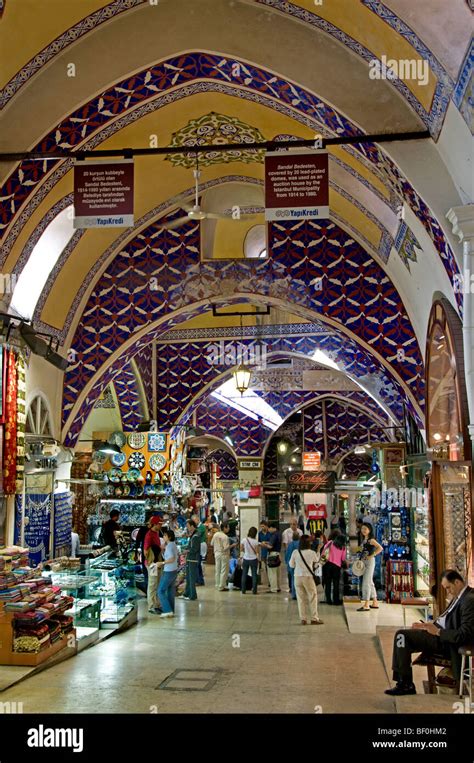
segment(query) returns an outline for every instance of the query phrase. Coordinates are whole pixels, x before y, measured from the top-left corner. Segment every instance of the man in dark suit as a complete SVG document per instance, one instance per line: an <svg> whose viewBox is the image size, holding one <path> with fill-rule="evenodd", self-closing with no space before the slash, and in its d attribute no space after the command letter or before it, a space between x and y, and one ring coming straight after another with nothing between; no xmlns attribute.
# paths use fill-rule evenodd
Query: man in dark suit
<svg viewBox="0 0 474 763"><path fill-rule="evenodd" d="M444 612L433 622L414 623L411 629L403 629L396 632L394 639L392 667L394 680L397 682L394 688L386 690L386 694L397 696L417 693L412 678L411 653L440 654L451 659L454 676L459 680L460 674L460 657L458 653L458 646L474 643L474 589L469 587L457 570L445 570L441 576L441 584L450 597L450 603Z"/></svg>

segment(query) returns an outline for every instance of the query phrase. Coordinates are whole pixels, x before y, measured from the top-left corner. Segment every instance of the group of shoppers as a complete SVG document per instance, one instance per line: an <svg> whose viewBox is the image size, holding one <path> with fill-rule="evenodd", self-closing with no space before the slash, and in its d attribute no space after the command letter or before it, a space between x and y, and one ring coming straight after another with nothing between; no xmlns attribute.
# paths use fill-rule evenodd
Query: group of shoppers
<svg viewBox="0 0 474 763"><path fill-rule="evenodd" d="M174 617L176 582L178 568L178 551L175 541L175 532L167 526L160 532L162 521L160 516L152 516L149 522L147 532L144 539L144 560L148 575L147 592L148 609L150 613L158 614L163 618Z"/></svg>

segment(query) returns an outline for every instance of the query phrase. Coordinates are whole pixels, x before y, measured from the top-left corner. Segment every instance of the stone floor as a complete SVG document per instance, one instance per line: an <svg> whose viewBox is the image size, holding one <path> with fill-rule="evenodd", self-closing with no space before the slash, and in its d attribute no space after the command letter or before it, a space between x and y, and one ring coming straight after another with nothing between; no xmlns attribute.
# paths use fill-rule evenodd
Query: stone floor
<svg viewBox="0 0 474 763"><path fill-rule="evenodd" d="M31 677L0 694L1 702L23 702L24 712L139 713L243 713L396 713L396 701L383 693L390 685L378 637L370 633L349 633L343 607L320 606L320 615L325 623L321 626L300 626L296 603L285 593L242 596L238 591L219 592L210 586L198 589L199 602L188 602L178 599L176 617L166 621L147 613L145 600L140 601L140 622L127 631L92 647L72 658ZM195 672L173 682L173 689L159 689L161 683L179 669Z"/></svg>

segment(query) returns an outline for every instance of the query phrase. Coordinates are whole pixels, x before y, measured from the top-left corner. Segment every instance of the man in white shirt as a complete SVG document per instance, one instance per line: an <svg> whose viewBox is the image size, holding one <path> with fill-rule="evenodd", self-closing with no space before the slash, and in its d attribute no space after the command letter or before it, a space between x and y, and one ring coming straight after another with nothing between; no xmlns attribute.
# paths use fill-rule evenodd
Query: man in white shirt
<svg viewBox="0 0 474 763"><path fill-rule="evenodd" d="M228 536L229 530L229 525L222 523L218 532L212 537L211 544L214 550L215 562L215 584L217 589L221 591L228 591L227 583L229 572L230 550L230 544Z"/></svg>
<svg viewBox="0 0 474 763"><path fill-rule="evenodd" d="M78 558L79 554L80 544L80 539L78 534L75 528L73 528L71 534L71 558Z"/></svg>
<svg viewBox="0 0 474 763"><path fill-rule="evenodd" d="M290 542L293 540L293 536L296 532L300 537L303 533L301 529L298 527L298 523L297 518L291 518L290 522L290 526L282 533L282 543L283 551L285 551Z"/></svg>

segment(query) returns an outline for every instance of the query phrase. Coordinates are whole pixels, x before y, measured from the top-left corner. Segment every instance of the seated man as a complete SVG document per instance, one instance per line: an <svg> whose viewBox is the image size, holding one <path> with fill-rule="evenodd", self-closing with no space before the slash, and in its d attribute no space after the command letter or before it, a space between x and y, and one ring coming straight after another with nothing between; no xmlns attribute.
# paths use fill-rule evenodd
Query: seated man
<svg viewBox="0 0 474 763"><path fill-rule="evenodd" d="M392 666L394 679L397 683L393 689L385 690L386 694L397 696L417 693L412 678L411 653L423 652L424 654L443 655L451 660L454 676L458 681L460 677L460 657L458 653L459 646L474 643L474 589L467 586L460 574L454 570L445 570L441 576L441 584L450 597L449 607L432 623L419 622L413 624L412 629L401 629L395 634L394 641Z"/></svg>

